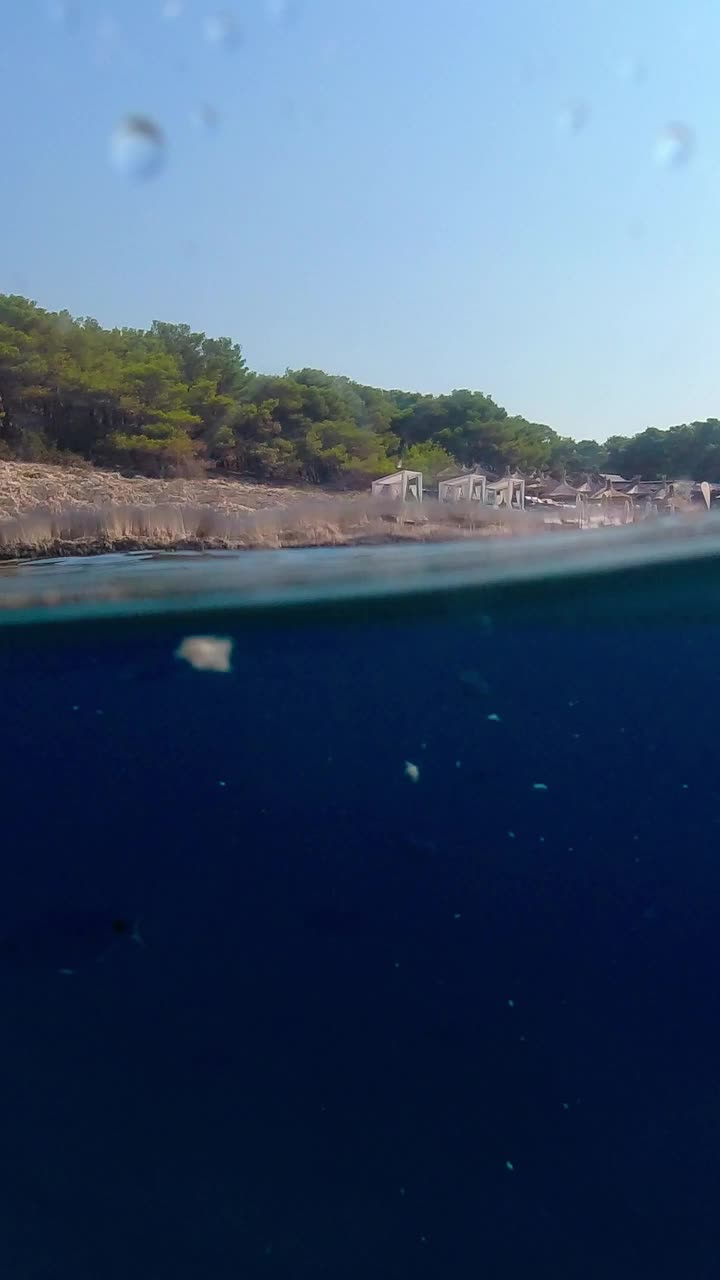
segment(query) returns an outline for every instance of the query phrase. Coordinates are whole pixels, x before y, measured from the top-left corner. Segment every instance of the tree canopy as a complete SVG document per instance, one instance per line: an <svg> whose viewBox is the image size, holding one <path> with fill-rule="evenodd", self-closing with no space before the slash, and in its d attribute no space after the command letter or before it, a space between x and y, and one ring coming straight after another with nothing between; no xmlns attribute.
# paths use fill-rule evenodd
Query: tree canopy
<svg viewBox="0 0 720 1280"><path fill-rule="evenodd" d="M157 321L148 329L105 329L95 320L47 310L20 296L0 295L0 456L53 461L74 457L152 474L188 473L194 468L213 466L264 479L358 486L402 464L425 472L429 479L450 468L480 466L501 473L511 469L567 474L608 471L651 479L670 477L720 481L720 420L711 419L661 430L650 428L631 438L611 437L605 444L561 438L551 427L509 414L484 393L461 388L443 396L379 389L313 369L288 370L280 376L250 372L240 347L229 338L212 338L185 325Z"/></svg>

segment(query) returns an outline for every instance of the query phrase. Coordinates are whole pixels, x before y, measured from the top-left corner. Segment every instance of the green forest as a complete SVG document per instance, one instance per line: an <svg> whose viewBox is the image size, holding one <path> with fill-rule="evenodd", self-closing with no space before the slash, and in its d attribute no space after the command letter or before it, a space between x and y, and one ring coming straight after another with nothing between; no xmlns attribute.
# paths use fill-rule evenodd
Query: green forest
<svg viewBox="0 0 720 1280"><path fill-rule="evenodd" d="M560 437L550 426L511 415L483 392L461 389L442 396L380 389L314 369L288 370L281 376L251 372L240 347L229 338L211 338L183 324L156 322L148 329L105 329L93 319L50 312L20 296L0 295L0 458L63 463L79 459L150 475L194 475L212 467L265 480L359 487L399 465L423 471L428 482L449 466L479 466L501 474L510 469L573 476L603 470L647 479L682 478L720 482L720 420L679 425L663 431L650 428L633 437L612 436L603 444Z"/></svg>

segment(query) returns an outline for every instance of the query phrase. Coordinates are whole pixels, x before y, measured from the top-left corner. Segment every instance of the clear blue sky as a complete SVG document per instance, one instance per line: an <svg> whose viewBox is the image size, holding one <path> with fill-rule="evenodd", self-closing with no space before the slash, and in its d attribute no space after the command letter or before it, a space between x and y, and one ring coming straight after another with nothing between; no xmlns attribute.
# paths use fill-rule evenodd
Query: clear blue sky
<svg viewBox="0 0 720 1280"><path fill-rule="evenodd" d="M2 11L3 115L0 232L0 289L30 295L46 307L95 316L104 324L147 326L155 318L175 320L240 341L251 366L266 372L310 365L379 385L438 392L465 386L486 391L508 408L578 437L622 433L720 414L720 97L717 71L720 9L715 0L443 0L296 0L290 18L275 17L263 0L227 5L185 0L177 17L163 16L166 0L76 0L76 20L62 25L47 0L17 0ZM149 115L167 133L167 165L154 179L136 184L111 167L108 142L118 121L130 111ZM656 133L671 120L687 123L696 133L695 153L684 168L664 169L652 159ZM204 23L219 9L236 14L244 39L233 49L204 39ZM558 113L572 100L588 104L589 122L573 135L558 128ZM190 116L205 102L219 114L216 132L194 129ZM620 73L627 58L643 64L644 78Z"/></svg>

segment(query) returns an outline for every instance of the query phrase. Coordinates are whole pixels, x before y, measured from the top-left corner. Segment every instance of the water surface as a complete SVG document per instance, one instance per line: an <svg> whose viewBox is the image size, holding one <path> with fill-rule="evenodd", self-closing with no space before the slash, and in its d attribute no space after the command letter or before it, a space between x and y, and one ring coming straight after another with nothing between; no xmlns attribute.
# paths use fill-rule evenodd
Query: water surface
<svg viewBox="0 0 720 1280"><path fill-rule="evenodd" d="M715 764L718 691L717 539L712 531L651 545L620 538L577 556L562 538L539 560L533 547L461 548L62 562L3 570L0 639L3 722L0 757L4 810L0 905L0 1007L3 1021L0 1258L9 1277L280 1277L539 1277L594 1280L716 1275L720 932L719 794ZM232 640L231 671L199 670L177 653L193 634ZM138 921L144 944L105 945L115 920Z"/></svg>

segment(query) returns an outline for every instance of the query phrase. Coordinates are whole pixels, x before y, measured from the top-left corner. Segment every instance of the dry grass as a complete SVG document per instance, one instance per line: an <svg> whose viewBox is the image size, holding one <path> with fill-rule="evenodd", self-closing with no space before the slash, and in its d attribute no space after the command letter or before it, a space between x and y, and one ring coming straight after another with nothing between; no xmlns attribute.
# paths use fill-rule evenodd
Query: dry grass
<svg viewBox="0 0 720 1280"><path fill-rule="evenodd" d="M312 494L318 499L318 490L264 485L245 480L215 476L190 480L164 480L141 477L131 478L90 466L64 467L42 464L0 461L0 518L22 515L38 508L55 513L75 508L148 507L159 505L207 507L220 512L241 513L269 507L287 506Z"/></svg>
<svg viewBox="0 0 720 1280"><path fill-rule="evenodd" d="M228 479L162 481L140 478L130 480L107 471L0 462L0 553L5 559L139 550L262 549L323 546L374 545L393 542L437 542L542 529L542 523L530 516L428 502L417 508L381 504L365 496L339 497L322 492L264 486Z"/></svg>

